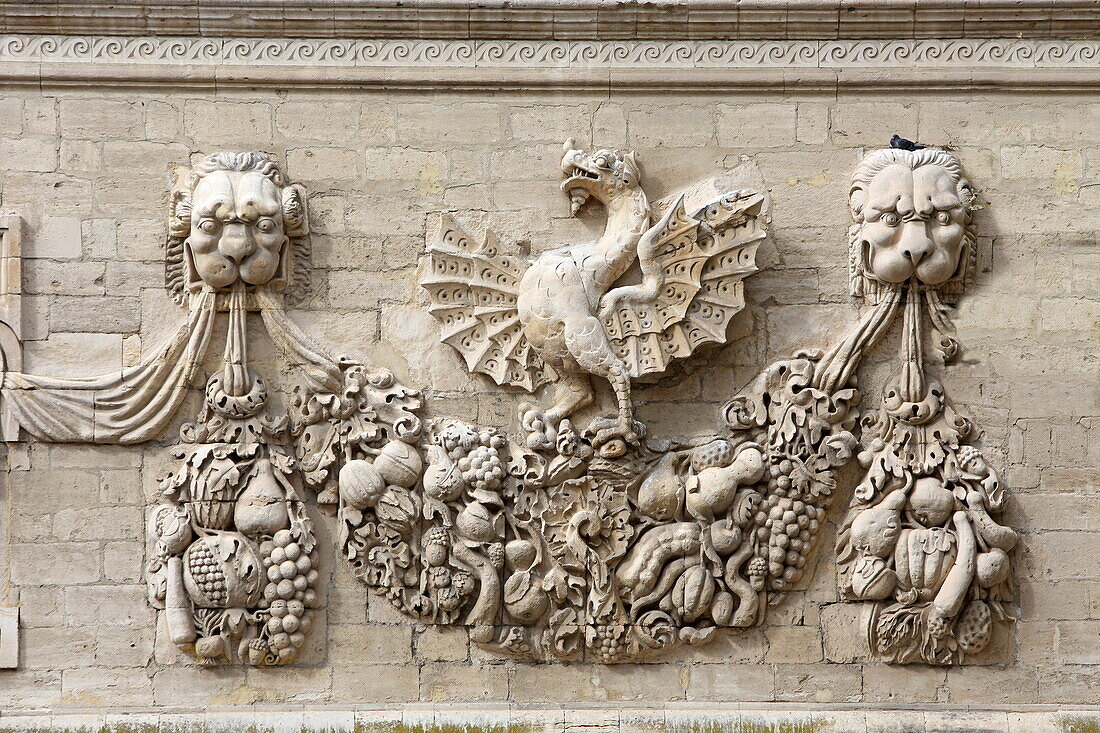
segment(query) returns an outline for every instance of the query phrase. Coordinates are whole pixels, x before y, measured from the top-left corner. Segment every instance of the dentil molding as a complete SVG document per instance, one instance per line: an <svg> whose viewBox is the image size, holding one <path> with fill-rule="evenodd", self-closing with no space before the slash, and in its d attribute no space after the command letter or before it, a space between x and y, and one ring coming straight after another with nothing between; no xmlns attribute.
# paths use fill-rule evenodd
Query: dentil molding
<svg viewBox="0 0 1100 733"><path fill-rule="evenodd" d="M1076 89L1100 87L1100 41L998 39L914 40L624 41L478 40L342 40L279 38L110 37L96 36L10 35L0 37L0 85L169 85L176 87L246 86L266 82L301 88L341 86L432 89L548 88L552 89L623 88L727 91L732 88L929 88Z"/></svg>

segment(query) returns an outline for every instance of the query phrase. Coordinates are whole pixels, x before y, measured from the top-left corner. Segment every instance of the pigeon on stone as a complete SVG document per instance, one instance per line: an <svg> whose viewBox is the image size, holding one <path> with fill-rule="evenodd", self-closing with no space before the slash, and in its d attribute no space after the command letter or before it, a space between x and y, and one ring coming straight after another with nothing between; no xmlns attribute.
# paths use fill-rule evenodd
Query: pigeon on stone
<svg viewBox="0 0 1100 733"><path fill-rule="evenodd" d="M889 141L890 148L912 151L926 148L925 145L911 141L894 134Z"/></svg>

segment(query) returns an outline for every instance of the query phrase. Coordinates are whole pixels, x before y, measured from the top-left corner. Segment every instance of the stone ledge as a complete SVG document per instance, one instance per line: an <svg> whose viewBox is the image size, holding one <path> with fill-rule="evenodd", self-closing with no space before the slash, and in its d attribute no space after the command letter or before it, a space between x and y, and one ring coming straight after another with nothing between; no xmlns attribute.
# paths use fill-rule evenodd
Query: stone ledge
<svg viewBox="0 0 1100 733"><path fill-rule="evenodd" d="M513 38L609 40L616 39L749 39L980 38L1014 36L1026 38L1100 38L1100 11L1092 0L919 0L668 0L652 3L599 0L413 0L398 3L385 0L76 0L4 0L0 2L0 32L133 35L157 34L258 37L275 36L365 38Z"/></svg>
<svg viewBox="0 0 1100 733"><path fill-rule="evenodd" d="M1019 709L926 707L890 709L856 707L762 706L729 704L705 706L629 707L561 707L409 706L384 709L312 708L256 708L176 712L128 711L95 711L19 714L0 714L0 733L23 731L87 731L128 733L190 731L301 733L316 731L359 733L556 733L582 730L592 733L658 733L662 731L744 733L861 733L887 730L908 733L966 733L981 730L1015 733L1086 733L1100 727L1100 708L1081 709L1023 706Z"/></svg>

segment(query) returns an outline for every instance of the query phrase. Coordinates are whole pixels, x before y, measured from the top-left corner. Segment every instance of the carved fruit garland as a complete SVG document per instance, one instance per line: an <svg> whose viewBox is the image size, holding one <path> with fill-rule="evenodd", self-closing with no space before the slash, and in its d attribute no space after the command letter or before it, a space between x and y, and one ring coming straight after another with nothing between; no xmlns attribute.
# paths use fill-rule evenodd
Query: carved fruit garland
<svg viewBox="0 0 1100 733"><path fill-rule="evenodd" d="M230 661L235 657L254 665L285 664L295 659L314 620L318 580L316 541L304 505L296 463L286 450L286 420L264 416L268 393L262 379L248 368L245 341L245 292L238 286L231 295L229 328L223 370L210 377L199 419L180 428L182 445L172 452L181 465L161 481L162 502L150 512L149 533L154 546L148 575L151 602L166 611L169 637L205 665Z"/></svg>

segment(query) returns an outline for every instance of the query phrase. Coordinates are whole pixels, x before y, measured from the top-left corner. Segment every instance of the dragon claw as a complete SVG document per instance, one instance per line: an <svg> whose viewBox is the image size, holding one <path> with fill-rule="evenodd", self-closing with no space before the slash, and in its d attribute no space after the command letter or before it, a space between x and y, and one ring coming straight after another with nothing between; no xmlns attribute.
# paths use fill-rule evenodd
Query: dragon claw
<svg viewBox="0 0 1100 733"><path fill-rule="evenodd" d="M594 448L606 457L616 457L625 453L627 445L638 446L645 434L645 429L643 424L632 419L612 418L597 418L591 422L586 431Z"/></svg>

